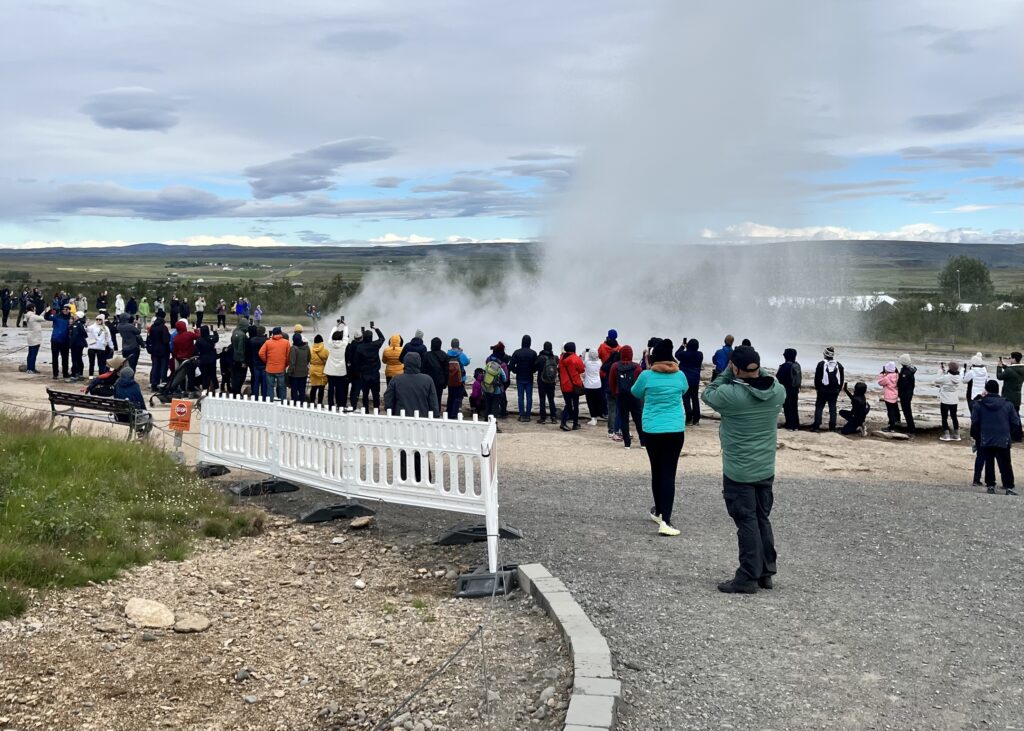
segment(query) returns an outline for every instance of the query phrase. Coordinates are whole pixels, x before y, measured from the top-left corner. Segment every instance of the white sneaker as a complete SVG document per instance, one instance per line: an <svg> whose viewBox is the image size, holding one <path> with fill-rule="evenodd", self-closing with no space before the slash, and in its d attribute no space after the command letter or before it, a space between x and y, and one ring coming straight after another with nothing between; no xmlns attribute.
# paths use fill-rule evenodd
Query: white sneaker
<svg viewBox="0 0 1024 731"><path fill-rule="evenodd" d="M595 418L591 418L588 422L588 426L596 426L598 422Z"/></svg>
<svg viewBox="0 0 1024 731"><path fill-rule="evenodd" d="M662 522L660 515L655 514L653 506L648 515L651 520L656 524L660 525Z"/></svg>
<svg viewBox="0 0 1024 731"><path fill-rule="evenodd" d="M947 428L947 430L944 430L943 434L939 438L940 441L950 441L951 439L950 432Z"/></svg>
<svg viewBox="0 0 1024 731"><path fill-rule="evenodd" d="M680 530L675 528L669 524L665 522L661 522L659 527L658 534L661 536L665 536L672 537L680 535Z"/></svg>

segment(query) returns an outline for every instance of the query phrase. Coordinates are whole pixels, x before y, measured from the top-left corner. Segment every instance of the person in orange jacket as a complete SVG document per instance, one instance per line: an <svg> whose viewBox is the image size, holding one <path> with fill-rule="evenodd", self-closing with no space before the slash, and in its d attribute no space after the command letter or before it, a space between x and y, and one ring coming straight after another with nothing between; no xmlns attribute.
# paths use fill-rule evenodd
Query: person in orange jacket
<svg viewBox="0 0 1024 731"><path fill-rule="evenodd" d="M277 400L286 401L286 372L289 362L290 343L284 338L280 326L272 329L272 337L265 342L259 351L259 357L266 366L267 392L271 394L272 399L276 396Z"/></svg>
<svg viewBox="0 0 1024 731"><path fill-rule="evenodd" d="M584 392L583 381L583 375L586 369L582 360L576 353L576 343L569 341L563 347L563 352L559 361L559 379L565 405L563 409L560 428L564 431L571 431L567 425L568 417L572 417L573 423L572 430L580 430L579 417L579 405L580 395Z"/></svg>

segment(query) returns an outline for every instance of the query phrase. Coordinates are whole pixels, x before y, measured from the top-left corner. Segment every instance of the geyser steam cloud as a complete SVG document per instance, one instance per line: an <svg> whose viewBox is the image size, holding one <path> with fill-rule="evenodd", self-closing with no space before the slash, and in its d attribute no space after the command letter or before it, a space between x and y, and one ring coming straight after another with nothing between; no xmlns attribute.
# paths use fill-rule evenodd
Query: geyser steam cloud
<svg viewBox="0 0 1024 731"><path fill-rule="evenodd" d="M611 326L619 330L621 342L642 347L650 335L700 337L707 354L727 330L764 348L777 348L794 340L851 338L850 325L837 311L786 314L765 307L762 300L773 295L833 294L843 287L842 272L824 243L800 249L728 246L701 241L701 232L747 221L801 225L800 203L811 191L809 180L842 166L832 153L836 127L842 127L846 140L870 140L886 130L886 112L869 108L877 84L917 83L915 76L886 66L887 33L916 19L892 17L900 12L889 3L811 0L779 2L668 3L623 85L624 96L609 100L606 116L588 123L590 138L579 160L578 172L548 221L540 266L534 274L510 261L500 283L478 292L443 262L429 263L427 271L370 273L356 299L343 308L352 325L374 320L387 331L409 335L417 328L447 340L457 335L471 354L482 355L498 338L515 348L521 335L530 332L535 342L575 340L580 348L596 346Z"/></svg>

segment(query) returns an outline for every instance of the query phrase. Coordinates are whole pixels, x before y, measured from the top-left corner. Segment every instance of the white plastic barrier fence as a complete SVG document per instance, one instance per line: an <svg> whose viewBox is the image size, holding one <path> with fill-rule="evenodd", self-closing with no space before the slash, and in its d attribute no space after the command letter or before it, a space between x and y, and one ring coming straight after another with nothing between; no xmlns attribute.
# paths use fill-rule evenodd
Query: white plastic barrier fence
<svg viewBox="0 0 1024 731"><path fill-rule="evenodd" d="M200 425L202 461L230 466L240 466L344 496L485 516L489 572L497 573L498 498L495 447L496 424L492 417L488 421L439 419L343 412L308 403L271 402L245 397L208 396L202 400Z"/></svg>

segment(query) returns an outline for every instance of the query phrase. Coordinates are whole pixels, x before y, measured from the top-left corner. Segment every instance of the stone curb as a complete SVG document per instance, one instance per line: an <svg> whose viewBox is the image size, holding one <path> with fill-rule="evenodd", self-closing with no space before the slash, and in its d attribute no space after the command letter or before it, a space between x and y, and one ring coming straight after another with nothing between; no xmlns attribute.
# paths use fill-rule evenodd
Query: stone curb
<svg viewBox="0 0 1024 731"><path fill-rule="evenodd" d="M542 564L525 564L517 567L519 586L532 596L558 626L569 645L574 667L573 689L566 717L565 731L610 731L616 727L617 714L621 696L621 682L614 677L608 644L563 583L551 575Z"/></svg>

